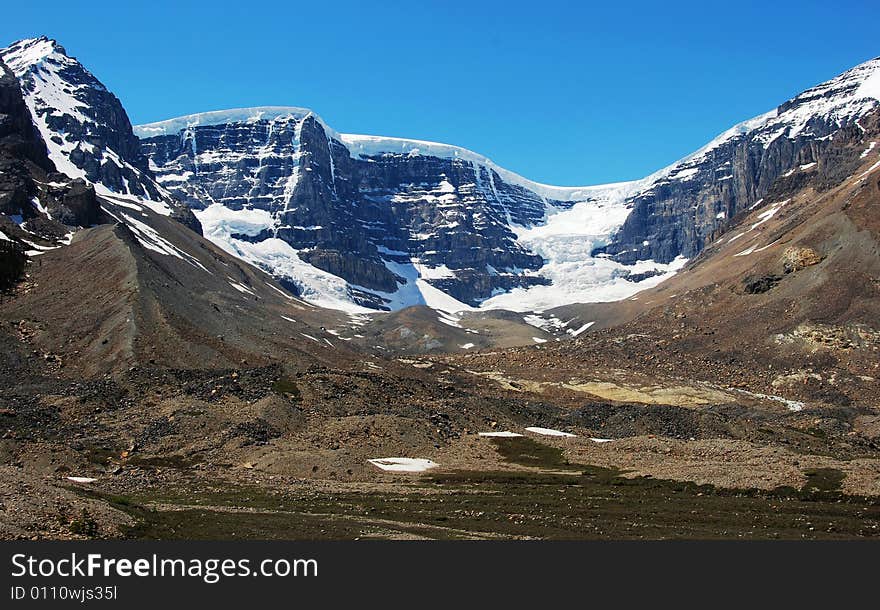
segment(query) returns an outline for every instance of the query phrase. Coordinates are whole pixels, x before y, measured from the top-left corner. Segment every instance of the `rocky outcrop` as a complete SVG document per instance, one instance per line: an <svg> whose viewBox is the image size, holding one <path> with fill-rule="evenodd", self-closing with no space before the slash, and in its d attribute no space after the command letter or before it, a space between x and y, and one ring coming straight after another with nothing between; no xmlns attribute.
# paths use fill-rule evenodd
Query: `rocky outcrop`
<svg viewBox="0 0 880 610"><path fill-rule="evenodd" d="M30 114L22 96L18 81L2 60L0 60L0 145L6 155L28 160L46 171L54 171L54 167L48 159L45 145L39 135L32 122Z"/></svg>
<svg viewBox="0 0 880 610"><path fill-rule="evenodd" d="M805 247L788 247L783 254L782 262L784 273L789 274L813 265L819 264L822 260L821 255L811 248Z"/></svg>
<svg viewBox="0 0 880 610"><path fill-rule="evenodd" d="M27 258L24 252L24 248L20 245L8 239L0 240L0 291L5 290L14 284L23 274Z"/></svg>

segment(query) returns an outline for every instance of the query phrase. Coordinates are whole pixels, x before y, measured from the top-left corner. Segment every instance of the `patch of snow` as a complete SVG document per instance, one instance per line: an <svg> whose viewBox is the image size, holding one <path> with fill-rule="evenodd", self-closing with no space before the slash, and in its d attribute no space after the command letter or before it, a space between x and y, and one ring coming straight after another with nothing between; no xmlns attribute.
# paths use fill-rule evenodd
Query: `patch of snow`
<svg viewBox="0 0 880 610"><path fill-rule="evenodd" d="M395 472L423 472L432 468L439 466L439 464L428 459L416 458L391 457L387 458L379 458L366 460L381 470Z"/></svg>
<svg viewBox="0 0 880 610"><path fill-rule="evenodd" d="M879 161L875 163L870 167L870 168L859 176L859 180L865 177L880 166L880 161Z"/></svg>
<svg viewBox="0 0 880 610"><path fill-rule="evenodd" d="M298 251L281 239L272 237L256 243L236 238L235 233L253 236L273 226L274 220L268 212L256 209L240 210L231 210L219 204L213 204L202 210L193 211L202 224L205 237L228 253L244 260L280 279L285 279L296 285L303 299L319 306L355 313L366 313L374 311L354 303L349 285L341 278L307 263L298 257Z"/></svg>
<svg viewBox="0 0 880 610"><path fill-rule="evenodd" d="M487 437L495 437L506 438L521 437L524 435L510 431L498 431L496 432L480 432L478 436Z"/></svg>
<svg viewBox="0 0 880 610"><path fill-rule="evenodd" d="M682 169L676 172L669 175L669 180L675 180L683 182L688 181L694 178L699 172L699 168L693 167L691 168Z"/></svg>
<svg viewBox="0 0 880 610"><path fill-rule="evenodd" d="M733 390L746 395L757 398L779 402L785 405L790 411L795 412L801 411L806 406L803 402L791 400L775 395L771 395L760 393L756 393L734 387Z"/></svg>
<svg viewBox="0 0 880 610"><path fill-rule="evenodd" d="M583 332L587 330L595 324L595 321L591 321L582 325L582 326L575 330L570 329L567 331L572 337L576 337L583 333Z"/></svg>
<svg viewBox="0 0 880 610"><path fill-rule="evenodd" d="M252 296L256 296L252 289L243 284L231 280L227 282L234 288L240 292L251 295Z"/></svg>
<svg viewBox="0 0 880 610"><path fill-rule="evenodd" d="M557 430L539 427L527 427L526 430L537 434L549 436L566 437L575 437L576 435L569 433Z"/></svg>
<svg viewBox="0 0 880 610"><path fill-rule="evenodd" d="M420 271L412 261L404 263L384 259L385 266L393 273L404 280L404 283L398 282L398 289L393 293L371 290L358 286L354 287L375 294L382 298L391 309L395 310L414 305L425 305L439 311L449 314L464 311L472 311L474 308L458 300L432 285L420 275ZM457 320L451 320L450 325L459 326Z"/></svg>

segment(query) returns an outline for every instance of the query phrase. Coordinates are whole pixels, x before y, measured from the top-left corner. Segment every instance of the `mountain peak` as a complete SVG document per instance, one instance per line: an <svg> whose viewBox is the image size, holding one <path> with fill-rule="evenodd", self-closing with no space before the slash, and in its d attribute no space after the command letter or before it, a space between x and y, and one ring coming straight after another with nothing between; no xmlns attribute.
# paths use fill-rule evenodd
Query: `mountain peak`
<svg viewBox="0 0 880 610"><path fill-rule="evenodd" d="M4 60L13 72L20 74L32 66L43 63L46 59L55 56L61 56L70 60L64 47L55 40L42 35L35 38L22 39L13 43L2 51Z"/></svg>

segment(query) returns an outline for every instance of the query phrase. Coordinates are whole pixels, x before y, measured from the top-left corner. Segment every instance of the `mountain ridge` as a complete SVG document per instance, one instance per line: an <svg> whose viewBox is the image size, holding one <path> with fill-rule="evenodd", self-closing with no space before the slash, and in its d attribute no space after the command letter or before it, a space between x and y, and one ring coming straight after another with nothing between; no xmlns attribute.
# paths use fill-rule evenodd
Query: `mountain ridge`
<svg viewBox="0 0 880 610"><path fill-rule="evenodd" d="M34 118L57 166L90 182L106 197L130 196L186 219L227 251L275 275L289 289L321 305L363 313L424 304L442 310L540 310L578 302L602 302L626 298L671 276L728 226L735 215L757 203L782 174L821 160L826 139L877 105L880 59L869 60L795 97L771 111L732 127L692 154L639 180L604 185L561 187L539 184L498 166L483 155L453 145L400 138L338 133L309 108L259 107L194 114L131 128L118 99L56 42L43 38L16 42L1 52L14 66ZM196 211L191 213L174 203L179 199Z"/></svg>

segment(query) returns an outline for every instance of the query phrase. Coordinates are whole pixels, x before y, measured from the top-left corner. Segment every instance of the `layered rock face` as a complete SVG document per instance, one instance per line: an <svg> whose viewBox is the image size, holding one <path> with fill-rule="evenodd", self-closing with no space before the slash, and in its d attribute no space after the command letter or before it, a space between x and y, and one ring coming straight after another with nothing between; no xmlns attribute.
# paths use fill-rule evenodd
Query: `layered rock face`
<svg viewBox="0 0 880 610"><path fill-rule="evenodd" d="M309 111L289 108L260 108L199 115L136 128L161 184L192 207L221 206L236 213L263 212L264 226L229 234L231 238L258 244L276 238L291 246L300 260L349 281L359 302L384 309L398 306L392 294L419 278L464 303L474 304L498 291L544 283L545 279L525 273L539 269L544 261L518 244L510 225L531 225L543 220L548 206L568 207L568 203L548 200L523 187L505 182L493 169L472 161L419 154L350 150L344 139Z"/></svg>
<svg viewBox="0 0 880 610"><path fill-rule="evenodd" d="M22 97L17 79L0 59L0 214L28 216L33 208L32 199L37 192L31 176L32 167L42 168L45 172L54 169L47 156L44 144L32 124L30 115Z"/></svg>
<svg viewBox="0 0 880 610"><path fill-rule="evenodd" d="M880 58L860 65L827 82L808 90L770 112L736 126L696 153L662 172L643 189L628 200L633 210L609 246L597 250L627 264L646 259L667 262L680 255L690 258L696 255L725 228L733 217L764 199L776 181L800 171L838 165L828 154L831 137L840 131L859 126L857 121L877 107L880 94Z"/></svg>

